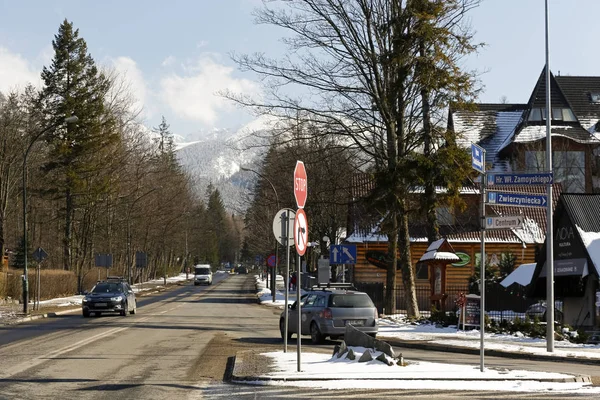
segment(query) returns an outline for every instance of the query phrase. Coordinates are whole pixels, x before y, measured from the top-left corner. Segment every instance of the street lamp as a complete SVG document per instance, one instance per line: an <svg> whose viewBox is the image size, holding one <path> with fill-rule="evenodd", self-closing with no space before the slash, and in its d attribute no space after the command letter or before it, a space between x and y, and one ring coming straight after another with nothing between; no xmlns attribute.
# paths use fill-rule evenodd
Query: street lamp
<svg viewBox="0 0 600 400"><path fill-rule="evenodd" d="M276 269L278 261L278 247L277 240L275 240L276 258L276 264L273 268L273 271L271 277L271 287L272 299L274 303L276 300ZM242 171L252 172L268 182L273 190L275 196L277 208L278 211L280 209L278 195L274 185L267 177L260 173L252 169L239 166ZM288 285L288 281L283 284Z"/></svg>
<svg viewBox="0 0 600 400"><path fill-rule="evenodd" d="M27 159L30 151L34 143L47 131L57 127L64 122L68 124L78 122L78 117L74 115L70 116L71 117L62 118L53 124L46 127L36 134L30 142L24 154L23 160L22 181L23 188L22 189L23 215L23 244L24 248L23 255L24 268L23 283L23 311L26 315L28 312L28 301L29 297L28 288L28 248L27 225Z"/></svg>

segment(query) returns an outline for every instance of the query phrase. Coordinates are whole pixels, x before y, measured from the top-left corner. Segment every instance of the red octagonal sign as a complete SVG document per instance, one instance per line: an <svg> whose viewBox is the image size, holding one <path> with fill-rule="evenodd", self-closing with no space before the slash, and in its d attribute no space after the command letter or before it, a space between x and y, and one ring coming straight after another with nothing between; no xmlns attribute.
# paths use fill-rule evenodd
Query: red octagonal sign
<svg viewBox="0 0 600 400"><path fill-rule="evenodd" d="M307 176L305 167L303 161L297 161L297 163L294 172L294 194L297 206L300 209L304 208L307 198Z"/></svg>

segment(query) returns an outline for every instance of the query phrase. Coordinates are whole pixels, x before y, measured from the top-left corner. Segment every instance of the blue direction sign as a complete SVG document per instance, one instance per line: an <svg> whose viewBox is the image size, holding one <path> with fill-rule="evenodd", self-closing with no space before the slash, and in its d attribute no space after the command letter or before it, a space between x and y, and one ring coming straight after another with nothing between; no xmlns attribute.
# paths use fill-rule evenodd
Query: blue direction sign
<svg viewBox="0 0 600 400"><path fill-rule="evenodd" d="M505 205L518 206L541 207L546 207L547 203L547 197L544 195L534 195L518 194L508 193L492 192L488 192L488 203L491 204Z"/></svg>
<svg viewBox="0 0 600 400"><path fill-rule="evenodd" d="M484 162L484 156L485 150L479 146L475 144L471 144L472 162L472 167L477 171L481 173L485 173Z"/></svg>
<svg viewBox="0 0 600 400"><path fill-rule="evenodd" d="M356 245L334 245L330 246L330 264L355 264L357 251L356 250Z"/></svg>
<svg viewBox="0 0 600 400"><path fill-rule="evenodd" d="M538 185L553 184L553 175L551 171L546 173L522 174L488 174L487 182L488 186L499 185Z"/></svg>

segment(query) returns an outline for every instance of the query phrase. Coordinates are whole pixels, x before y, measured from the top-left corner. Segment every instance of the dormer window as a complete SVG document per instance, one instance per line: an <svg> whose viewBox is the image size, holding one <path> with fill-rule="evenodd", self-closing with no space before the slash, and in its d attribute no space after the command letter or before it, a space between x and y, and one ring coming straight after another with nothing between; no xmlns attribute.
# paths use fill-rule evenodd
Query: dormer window
<svg viewBox="0 0 600 400"><path fill-rule="evenodd" d="M590 99L592 103L600 103L600 92L596 92L594 93L590 93Z"/></svg>
<svg viewBox="0 0 600 400"><path fill-rule="evenodd" d="M574 114L570 108L552 108L552 120L557 121L562 121L573 122L577 120ZM530 112L528 120L533 122L538 121L546 121L546 108L532 108Z"/></svg>

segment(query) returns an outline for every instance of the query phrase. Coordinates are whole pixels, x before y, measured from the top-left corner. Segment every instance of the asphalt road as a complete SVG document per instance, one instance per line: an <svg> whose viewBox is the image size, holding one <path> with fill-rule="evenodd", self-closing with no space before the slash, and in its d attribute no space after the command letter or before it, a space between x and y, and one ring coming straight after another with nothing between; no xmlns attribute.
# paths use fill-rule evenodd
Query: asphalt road
<svg viewBox="0 0 600 400"><path fill-rule="evenodd" d="M211 286L195 287L190 283L138 300L138 314L126 317L104 316L97 318L83 318L79 313L29 322L17 325L0 327L0 399L206 399L305 398L341 399L360 398L517 398L544 399L550 396L518 393L506 394L483 392L443 392L437 391L357 390L335 391L241 385L228 382L234 355L239 351L251 349L277 350L282 348L277 322L280 311L256 304L254 281L251 275L234 275ZM489 357L485 366L498 366L589 374L590 366L567 363L549 363ZM399 348L407 359L477 364L479 357ZM303 342L303 350L330 352L335 342L328 342L320 346L311 346L307 337ZM290 351L295 351L296 340L292 338Z"/></svg>

